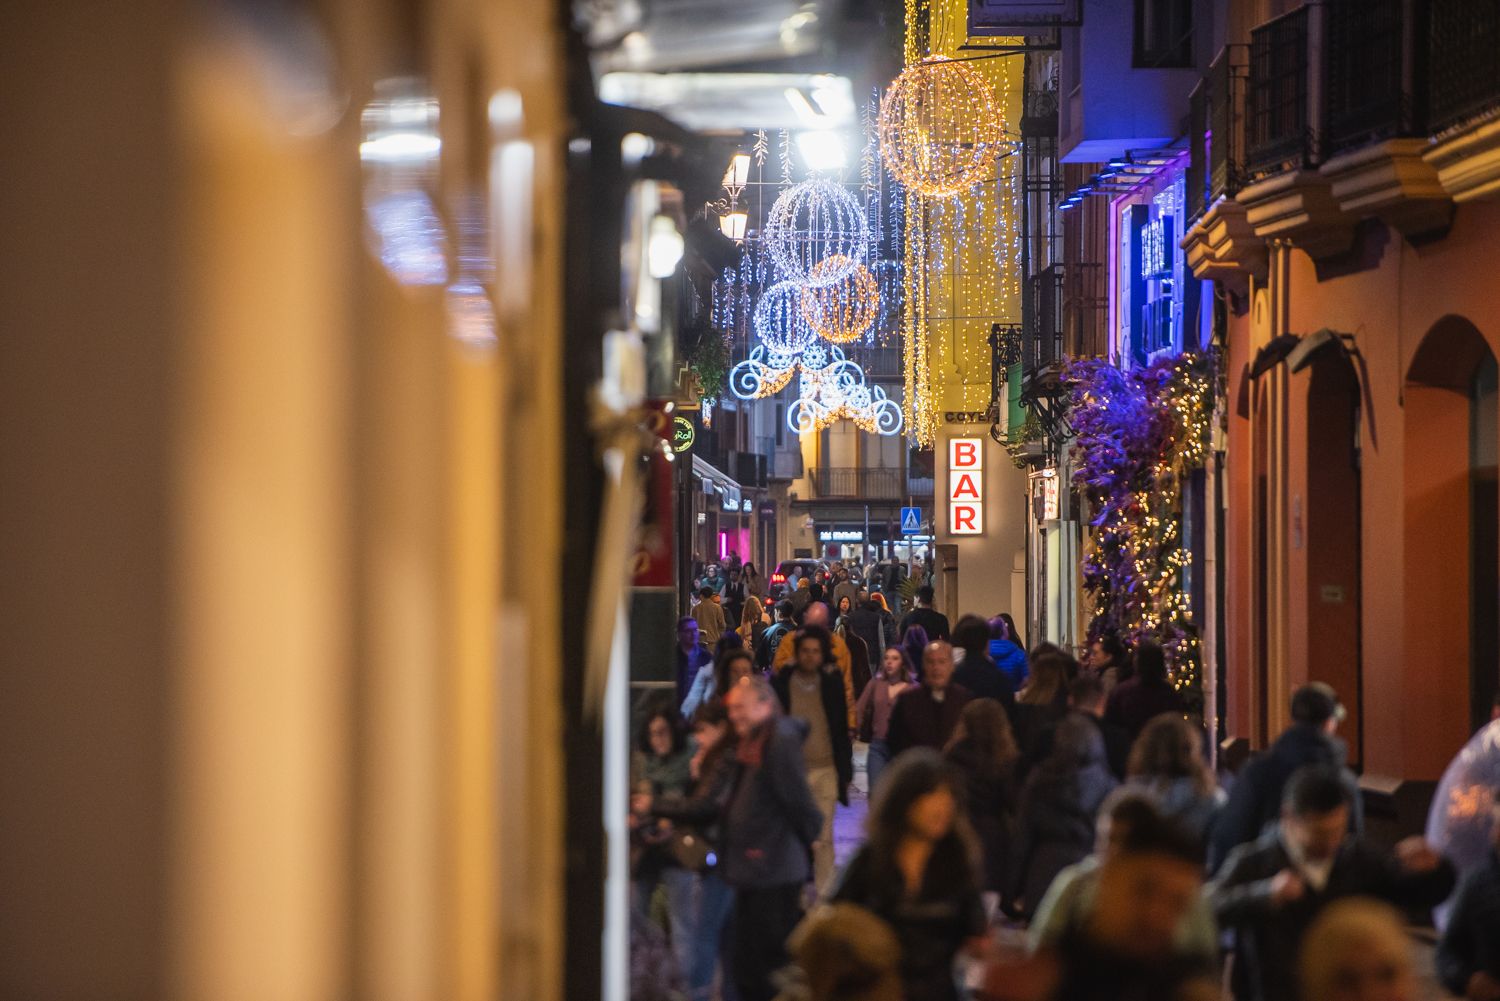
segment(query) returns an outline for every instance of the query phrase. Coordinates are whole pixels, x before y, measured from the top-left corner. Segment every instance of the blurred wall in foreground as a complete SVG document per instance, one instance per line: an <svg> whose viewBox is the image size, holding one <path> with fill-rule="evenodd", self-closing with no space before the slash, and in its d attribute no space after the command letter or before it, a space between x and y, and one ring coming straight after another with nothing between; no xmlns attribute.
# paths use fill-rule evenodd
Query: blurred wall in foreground
<svg viewBox="0 0 1500 1001"><path fill-rule="evenodd" d="M561 45L551 4L333 0L191 7L161 0L112 5L62 1L0 12L1 117L10 148L0 162L0 565L5 579L0 715L0 998L244 998L553 998L560 992L562 840L557 591L541 585L558 568L561 467L542 429L559 418ZM430 171L414 184L431 200L447 279L418 285L385 260L369 217L372 177L361 114L397 77L427 91L440 110ZM454 294L459 276L478 281L478 299Z"/></svg>

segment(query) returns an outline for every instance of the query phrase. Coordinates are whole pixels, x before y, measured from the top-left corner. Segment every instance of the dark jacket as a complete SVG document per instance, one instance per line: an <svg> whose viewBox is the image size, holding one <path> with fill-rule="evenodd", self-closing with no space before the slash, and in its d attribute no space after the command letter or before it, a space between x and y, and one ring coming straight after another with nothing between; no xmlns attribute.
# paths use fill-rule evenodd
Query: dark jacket
<svg viewBox="0 0 1500 1001"><path fill-rule="evenodd" d="M1277 830L1272 829L1253 842L1234 849L1218 879L1209 887L1210 900L1221 929L1232 933L1235 953L1232 984L1236 1001L1296 1001L1298 957L1301 942L1315 919L1330 902L1349 896L1374 896L1401 907L1431 907L1444 900L1456 881L1452 865L1445 860L1430 873L1407 873L1391 856L1354 837L1341 846L1322 892L1308 885L1301 897L1276 908L1271 902L1271 879L1284 869L1295 868Z"/></svg>
<svg viewBox="0 0 1500 1001"><path fill-rule="evenodd" d="M831 896L833 901L851 903L867 909L889 924L901 946L900 970L905 1001L957 1001L952 967L954 958L967 939L982 934L987 924L976 878L963 852L936 850L930 858L918 893L913 897L906 895L903 878L893 865L880 865L867 845L850 860Z"/></svg>
<svg viewBox="0 0 1500 1001"><path fill-rule="evenodd" d="M873 602L868 601L850 612L847 617L847 629L864 640L869 652L872 671L878 671L878 666L885 647L898 644L900 638L897 631L894 620L890 614L873 606ZM882 631L884 641L882 645Z"/></svg>
<svg viewBox="0 0 1500 1001"><path fill-rule="evenodd" d="M1296 723L1284 731L1268 750L1248 763L1231 788L1228 801L1216 820L1210 840L1209 862L1211 872L1222 864L1234 847L1254 840L1279 818L1283 791L1290 776L1299 768L1309 765L1344 767L1346 752L1342 743L1312 724ZM1351 829L1356 835L1363 831L1362 803L1356 778L1345 769L1344 776L1351 798Z"/></svg>
<svg viewBox="0 0 1500 1001"><path fill-rule="evenodd" d="M1106 765L1103 741L1097 729L1077 714L1070 715L1057 728L1050 753L1028 777L1018 805L1019 826L1012 897L1021 899L1023 912L1029 914L1034 911L1058 872L1090 855L1095 841L1095 821L1102 802L1118 784Z"/></svg>
<svg viewBox="0 0 1500 1001"><path fill-rule="evenodd" d="M761 731L742 741L736 753L730 790L723 816L721 877L733 887L766 889L804 884L811 876L811 846L820 833L824 819L807 784L802 746L808 730L805 721L779 717L766 724Z"/></svg>
<svg viewBox="0 0 1500 1001"><path fill-rule="evenodd" d="M1483 864L1465 876L1454 899L1436 954L1436 969L1440 980L1452 994L1464 996L1469 978L1476 972L1485 972L1500 979L1500 857L1493 850Z"/></svg>
<svg viewBox="0 0 1500 1001"><path fill-rule="evenodd" d="M950 638L950 627L948 617L928 607L916 607L901 620L900 630L903 635L912 624L921 625L928 636L929 642L941 639L946 640Z"/></svg>
<svg viewBox="0 0 1500 1001"><path fill-rule="evenodd" d="M1148 962L1101 947L1080 931L1070 931L1057 943L1056 956L1061 978L1051 996L1058 1001L1171 1001L1183 997L1203 997L1204 991L1187 989L1207 985L1209 996L1218 997L1217 980L1213 970L1205 967L1201 959L1187 954L1179 954Z"/></svg>
<svg viewBox="0 0 1500 1001"><path fill-rule="evenodd" d="M1146 683L1140 676L1116 685L1110 693L1106 705L1105 718L1128 732L1133 741L1153 717L1164 713L1185 713L1185 705L1179 693L1168 682Z"/></svg>
<svg viewBox="0 0 1500 1001"><path fill-rule="evenodd" d="M983 761L973 743L967 738L958 742L947 751L945 756L963 777L962 800L983 849L984 873L983 889L1002 893L1007 887L1007 877L1010 872L1017 794L1014 784L1014 762L998 769L992 761Z"/></svg>
<svg viewBox="0 0 1500 1001"><path fill-rule="evenodd" d="M681 705L686 698L700 668L713 665L713 653L700 642L691 653L684 654L680 645L674 647L676 655L676 705Z"/></svg>
<svg viewBox="0 0 1500 1001"><path fill-rule="evenodd" d="M963 660L956 668L952 680L969 690L974 698L991 698L1002 703L1009 710L1015 700L1014 691L1008 679L988 657L977 657L967 653Z"/></svg>
<svg viewBox="0 0 1500 1001"><path fill-rule="evenodd" d="M991 639L989 646L989 656L1009 680L1012 690L1018 691L1023 685L1028 675L1028 662L1026 653L1020 646L1008 639Z"/></svg>
<svg viewBox="0 0 1500 1001"><path fill-rule="evenodd" d="M849 732L849 709L847 705L842 675L837 666L820 672L820 692L822 705L827 721L839 786L839 801L848 806L847 790L853 775L852 743ZM788 665L776 674L771 682L784 711L791 712L790 678L796 667Z"/></svg>
<svg viewBox="0 0 1500 1001"><path fill-rule="evenodd" d="M1122 728L1090 713L1076 712L1066 712L1048 722L1042 722L1039 729L1034 729L1034 723L1029 720L1017 726L1018 732L1024 724L1028 733L1032 734L1023 750L1023 754L1018 774L1023 779L1036 764L1045 759L1050 752L1058 724L1067 716L1077 715L1093 724L1097 728L1104 743L1106 762L1111 773L1119 780L1124 780L1132 744L1131 736ZM1016 709L1036 710L1043 707L1017 705Z"/></svg>
<svg viewBox="0 0 1500 1001"><path fill-rule="evenodd" d="M725 741L704 756L700 776L689 793L682 796L665 796L655 799L652 808L652 816L671 821L679 828L687 827L695 830L714 847L720 846L722 833L722 817L733 783L736 769L733 746Z"/></svg>
<svg viewBox="0 0 1500 1001"><path fill-rule="evenodd" d="M872 678L873 660L871 649L860 636L846 629L843 637L845 644L849 651L851 680L855 699L858 699Z"/></svg>
<svg viewBox="0 0 1500 1001"><path fill-rule="evenodd" d="M926 747L941 751L950 739L957 725L963 709L972 698L970 691L955 683L950 683L941 703L934 699L932 692L926 685L919 685L902 692L895 702L886 739L893 756L911 747Z"/></svg>
<svg viewBox="0 0 1500 1001"><path fill-rule="evenodd" d="M1163 815L1177 821L1198 838L1201 845L1205 845L1222 804L1222 794L1217 789L1204 793L1192 777L1181 776L1169 779L1140 776L1128 780L1127 786L1144 792L1154 801Z"/></svg>

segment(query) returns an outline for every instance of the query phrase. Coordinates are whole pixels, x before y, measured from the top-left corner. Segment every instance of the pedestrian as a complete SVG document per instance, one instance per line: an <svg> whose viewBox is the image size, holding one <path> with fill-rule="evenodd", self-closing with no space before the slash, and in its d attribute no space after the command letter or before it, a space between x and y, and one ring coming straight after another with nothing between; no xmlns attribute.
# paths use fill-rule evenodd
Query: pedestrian
<svg viewBox="0 0 1500 1001"><path fill-rule="evenodd" d="M967 689L977 698L993 699L1008 706L1014 704L1015 694L1009 684L1009 679L989 657L990 630L985 620L973 615L965 615L960 618L952 630L953 642L956 654L961 654L955 670L954 680Z"/></svg>
<svg viewBox="0 0 1500 1001"><path fill-rule="evenodd" d="M1111 773L1122 780L1126 777L1127 766L1132 744L1130 736L1124 729L1104 719L1105 695L1103 683L1091 674L1083 674L1069 686L1068 704L1070 712L1078 714L1097 727L1104 742L1106 757Z"/></svg>
<svg viewBox="0 0 1500 1001"><path fill-rule="evenodd" d="M638 812L672 823L672 847L680 865L695 875L694 906L685 930L689 944L683 972L691 1001L707 1001L712 995L716 968L720 966L723 934L733 901L733 892L723 880L716 861L721 845L721 817L723 804L731 786L734 770L733 742L724 702L716 699L704 703L693 717L693 732L696 750L691 760L692 788L688 794L650 797L637 804Z"/></svg>
<svg viewBox="0 0 1500 1001"><path fill-rule="evenodd" d="M1148 808L1119 838L1116 847L1101 861L1089 897L1086 921L1067 927L1060 938L1026 959L996 962L985 975L983 996L994 1001L1197 1001L1218 998L1217 978L1202 956L1180 948L1180 929L1200 897L1203 875L1202 857L1192 837Z"/></svg>
<svg viewBox="0 0 1500 1001"><path fill-rule="evenodd" d="M698 624L701 637L704 643L710 646L715 645L726 629L726 617L717 595L711 587L704 585L699 591L699 599L691 608L690 615Z"/></svg>
<svg viewBox="0 0 1500 1001"><path fill-rule="evenodd" d="M836 608L840 606L845 598L849 599L850 607L854 607L858 600L858 586L847 569L840 569L837 582L834 586L831 598Z"/></svg>
<svg viewBox="0 0 1500 1001"><path fill-rule="evenodd" d="M1153 718L1142 731L1131 751L1128 764L1128 785L1149 794L1163 815L1178 821L1197 838L1204 849L1215 817L1226 799L1202 753L1201 732L1177 714L1167 713Z"/></svg>
<svg viewBox="0 0 1500 1001"><path fill-rule="evenodd" d="M739 622L745 601L748 595L742 576L738 568L731 568L728 572L726 585L723 597L723 607L727 621L731 623Z"/></svg>
<svg viewBox="0 0 1500 1001"><path fill-rule="evenodd" d="M700 590L704 587L709 588L712 594L722 599L727 585L727 581L718 563L711 563L707 565L702 579L699 584Z"/></svg>
<svg viewBox="0 0 1500 1001"><path fill-rule="evenodd" d="M1437 950L1436 965L1439 978L1450 992L1469 1001L1500 1001L1500 790L1496 790L1495 804L1492 808L1491 849L1483 863L1465 875L1454 898Z"/></svg>
<svg viewBox="0 0 1500 1001"><path fill-rule="evenodd" d="M755 673L754 661L750 652L742 647L735 647L721 651L712 664L701 669L681 706L681 713L684 719L691 719L701 707L716 699L722 700L729 688L741 678Z"/></svg>
<svg viewBox="0 0 1500 1001"><path fill-rule="evenodd" d="M843 677L846 701L849 711L847 729L852 734L855 729L854 707L856 700L853 682L852 656L844 638L836 634L831 634L831 647L833 659ZM773 675L794 661L796 656L796 631L782 635L772 661L772 671ZM802 627L812 626L828 631L830 626L829 610L825 603L817 602L808 605L802 620Z"/></svg>
<svg viewBox="0 0 1500 1001"><path fill-rule="evenodd" d="M763 604L767 596L765 577L758 570L753 562L747 560L743 565L741 572L745 585L747 596L755 597Z"/></svg>
<svg viewBox="0 0 1500 1001"><path fill-rule="evenodd" d="M852 595L842 594L837 599L834 622L834 629L841 628L854 608L854 600Z"/></svg>
<svg viewBox="0 0 1500 1001"><path fill-rule="evenodd" d="M1094 851L1082 860L1061 870L1036 908L1028 929L1029 944L1033 952L1056 947L1067 938L1081 933L1092 917L1100 870L1104 862L1117 852L1135 827L1156 822L1161 815L1154 802L1139 789L1120 787L1108 796L1100 809L1096 823ZM1175 951L1182 956L1195 957L1203 967L1210 968L1217 963L1219 952L1217 926L1207 899L1200 894L1180 920L1173 936Z"/></svg>
<svg viewBox="0 0 1500 1001"><path fill-rule="evenodd" d="M1007 612L1002 612L999 617L1005 622L1007 638L1023 651L1028 649L1023 635L1019 630L1011 614Z"/></svg>
<svg viewBox="0 0 1500 1001"><path fill-rule="evenodd" d="M1317 682L1300 687L1291 699L1291 723L1266 752L1248 762L1230 790L1228 800L1217 819L1210 840L1210 871L1216 870L1235 846L1252 841L1277 822L1282 812L1283 791L1291 775L1306 765L1328 765L1342 770L1348 794L1351 831L1357 834L1363 831L1363 817L1358 782L1345 766L1347 750L1335 733L1345 713L1332 688Z"/></svg>
<svg viewBox="0 0 1500 1001"><path fill-rule="evenodd" d="M899 625L903 634L914 625L922 626L929 641L950 639L950 626L948 618L931 607L936 596L932 585L924 584L916 589L916 607L905 615Z"/></svg>
<svg viewBox="0 0 1500 1001"><path fill-rule="evenodd" d="M846 903L834 903L818 907L804 919L790 938L789 947L794 962L784 977L784 985L777 1001L904 1001L898 966L900 944L890 926L865 908Z"/></svg>
<svg viewBox="0 0 1500 1001"><path fill-rule="evenodd" d="M1010 897L1022 914L1029 915L1039 904L1052 881L1061 870L1087 857L1094 845L1096 816L1103 802L1117 784L1105 761L1103 743L1097 728L1073 714L1058 724L1049 753L1026 779L1020 799L1015 869Z"/></svg>
<svg viewBox="0 0 1500 1001"><path fill-rule="evenodd" d="M1018 794L1015 782L1015 768L1019 755L1007 712L1002 704L993 698L974 698L964 707L958 726L945 751L945 756L962 777L963 805L979 840L983 860L981 888L998 902L1007 887Z"/></svg>
<svg viewBox="0 0 1500 1001"><path fill-rule="evenodd" d="M752 594L745 598L740 617L738 631L746 646L754 655L763 644L763 637L769 625L761 600Z"/></svg>
<svg viewBox="0 0 1500 1001"><path fill-rule="evenodd" d="M779 716L777 694L765 679L757 676L742 680L728 693L727 710L736 738L734 774L724 813L721 863L723 879L735 891L729 964L738 1001L770 1001L776 994L772 976L788 962L787 941L801 917L803 889L811 874L810 853L824 822L807 781L802 745L808 733L808 722Z"/></svg>
<svg viewBox="0 0 1500 1001"><path fill-rule="evenodd" d="M714 663L714 654L702 643L698 622L691 615L679 618L677 626L678 645L676 649L676 701L679 705L687 699L689 692L701 669Z"/></svg>
<svg viewBox="0 0 1500 1001"><path fill-rule="evenodd" d="M897 642L897 633L894 621L878 600L878 595L857 604L849 613L847 623L848 631L860 637L865 643L872 655L885 650L889 646Z"/></svg>
<svg viewBox="0 0 1500 1001"><path fill-rule="evenodd" d="M867 744L866 763L866 782L868 794L873 795L880 777L892 756L888 740L890 720L896 698L916 684L915 673L910 660L901 647L893 645L886 648L882 655L881 669L861 695L856 706L857 736Z"/></svg>
<svg viewBox="0 0 1500 1001"><path fill-rule="evenodd" d="M892 756L898 756L909 748L924 747L940 752L951 739L964 707L972 697L971 693L953 681L954 668L952 647L946 640L933 640L923 651L922 685L902 693L895 703L887 738Z"/></svg>
<svg viewBox="0 0 1500 1001"><path fill-rule="evenodd" d="M783 599L775 604L775 620L762 634L760 645L754 651L757 665L763 673L769 673L772 669L774 659L784 638L795 630L795 608L789 600Z"/></svg>
<svg viewBox="0 0 1500 1001"><path fill-rule="evenodd" d="M1109 631L1101 634L1090 643L1087 663L1087 667L1102 683L1106 697L1122 681L1128 680L1133 673L1129 666L1129 652L1116 633Z"/></svg>
<svg viewBox="0 0 1500 1001"><path fill-rule="evenodd" d="M798 579L794 588L789 584L789 599L792 603L796 617L800 618L804 611L812 600L812 582L808 577L804 576Z"/></svg>
<svg viewBox="0 0 1500 1001"><path fill-rule="evenodd" d="M1006 676L1012 691L1019 691L1025 684L1028 674L1027 656L1025 650L1011 635L1007 614L1000 614L989 620L990 637L989 650L989 657Z"/></svg>
<svg viewBox="0 0 1500 1001"><path fill-rule="evenodd" d="M976 839L960 808L955 775L937 752L921 748L901 756L891 765L867 818L867 838L843 872L831 900L863 906L890 925L900 945L900 969L905 1001L956 1001L959 996L953 973L954 959L965 946L977 951L986 923L979 891L979 863Z"/></svg>
<svg viewBox="0 0 1500 1001"><path fill-rule="evenodd" d="M631 817L633 866L632 873L633 905L638 916L650 915L654 896L660 886L665 895L672 950L680 971L685 974L690 961L691 921L694 910L695 874L683 868L672 850L672 826L652 818L643 810L633 809ZM680 716L671 708L655 708L643 720L632 762L632 786L635 809L660 797L684 795L690 787L692 750L688 747L686 728Z"/></svg>
<svg viewBox="0 0 1500 1001"><path fill-rule="evenodd" d="M1118 684L1110 693L1106 701L1105 718L1126 730L1134 741L1150 720L1161 713L1185 713L1185 704L1169 679L1165 653L1159 644L1145 640L1137 645L1134 655L1135 676Z"/></svg>
<svg viewBox="0 0 1500 1001"><path fill-rule="evenodd" d="M1301 996L1309 1001L1419 1001L1423 996L1413 956L1412 940L1400 913L1385 902L1350 897L1330 905L1307 932L1300 969Z"/></svg>
<svg viewBox="0 0 1500 1001"><path fill-rule="evenodd" d="M856 702L867 686L872 676L872 671L870 649L862 638L850 630L846 620L842 620L835 629L833 634L842 641L848 651L850 666L850 677L854 699Z"/></svg>
<svg viewBox="0 0 1500 1001"><path fill-rule="evenodd" d="M848 804L848 787L852 779L852 747L848 723L851 707L846 703L844 684L833 658L830 634L822 626L805 626L795 634L795 659L776 674L772 682L786 716L808 723L808 734L802 746L807 782L824 820L812 847L815 884L819 897L826 891L834 874L833 823L837 803Z"/></svg>
<svg viewBox="0 0 1500 1001"><path fill-rule="evenodd" d="M919 625L914 625L902 632L900 644L905 651L911 663L919 668L923 663L926 648L930 641L925 630Z"/></svg>
<svg viewBox="0 0 1500 1001"><path fill-rule="evenodd" d="M1314 920L1333 901L1353 896L1371 896L1408 908L1435 906L1447 897L1455 882L1454 867L1419 837L1404 839L1390 855L1349 834L1349 792L1339 768L1313 765L1298 770L1286 783L1280 823L1257 839L1232 851L1209 895L1221 927L1231 933L1233 946L1232 985L1236 1001L1297 1001L1295 975L1304 938Z"/></svg>
<svg viewBox="0 0 1500 1001"><path fill-rule="evenodd" d="M1067 714L1066 655L1058 648L1049 644L1037 648L1029 658L1030 671L1026 686L1016 695L1013 718L1017 740L1027 762L1037 762L1044 756L1044 737Z"/></svg>

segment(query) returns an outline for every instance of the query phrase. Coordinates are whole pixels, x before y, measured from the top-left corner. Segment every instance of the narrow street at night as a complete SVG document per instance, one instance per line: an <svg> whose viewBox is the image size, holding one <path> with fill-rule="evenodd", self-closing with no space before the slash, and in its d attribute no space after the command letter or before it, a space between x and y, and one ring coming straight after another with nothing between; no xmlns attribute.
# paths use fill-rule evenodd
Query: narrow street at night
<svg viewBox="0 0 1500 1001"><path fill-rule="evenodd" d="M1 5L0 550L7 666L0 679L0 1001L1500 1001L1500 0L15 0Z"/></svg>

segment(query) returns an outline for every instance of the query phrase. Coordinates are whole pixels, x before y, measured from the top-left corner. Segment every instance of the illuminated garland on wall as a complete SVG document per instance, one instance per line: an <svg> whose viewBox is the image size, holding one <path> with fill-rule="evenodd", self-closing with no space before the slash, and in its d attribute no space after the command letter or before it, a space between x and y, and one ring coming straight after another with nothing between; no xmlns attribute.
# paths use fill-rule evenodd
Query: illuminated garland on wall
<svg viewBox="0 0 1500 1001"><path fill-rule="evenodd" d="M1089 639L1111 630L1131 644L1147 637L1161 641L1174 667L1174 684L1188 696L1198 695L1199 640L1188 595L1182 589L1181 573L1190 558L1180 534L1183 485L1193 470L1202 468L1209 456L1211 425L1219 377L1216 353L1167 358L1146 367L1123 371L1102 358L1070 362L1063 377L1072 386L1069 422L1077 436L1072 451L1075 484L1083 491L1091 511L1090 546L1083 564L1084 583L1095 604Z"/></svg>

